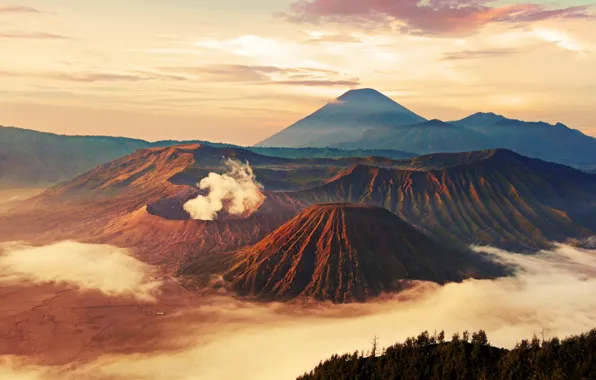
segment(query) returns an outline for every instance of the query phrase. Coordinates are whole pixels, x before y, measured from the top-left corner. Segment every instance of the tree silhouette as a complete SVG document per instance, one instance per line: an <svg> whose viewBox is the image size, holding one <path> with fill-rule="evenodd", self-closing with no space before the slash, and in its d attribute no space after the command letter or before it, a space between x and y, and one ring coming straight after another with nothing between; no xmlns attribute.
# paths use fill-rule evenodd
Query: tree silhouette
<svg viewBox="0 0 596 380"><path fill-rule="evenodd" d="M341 356L335 355L320 364L311 372L299 377L299 380L350 380L354 379L389 380L405 379L412 380L519 380L596 380L596 329L588 333L560 340L556 338L541 340L535 336L530 340L521 340L511 351L490 346L486 332L482 330L470 334L464 331L461 338L456 332L450 342L444 342L444 332L432 337L425 331L413 338L386 348L382 355L376 356L377 336L373 340L373 349L370 356L358 352Z"/></svg>

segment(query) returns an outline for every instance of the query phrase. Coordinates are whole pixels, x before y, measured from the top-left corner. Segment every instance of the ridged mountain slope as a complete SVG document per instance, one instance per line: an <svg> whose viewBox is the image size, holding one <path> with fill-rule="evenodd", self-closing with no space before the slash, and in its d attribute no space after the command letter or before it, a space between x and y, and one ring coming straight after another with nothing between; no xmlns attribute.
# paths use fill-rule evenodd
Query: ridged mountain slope
<svg viewBox="0 0 596 380"><path fill-rule="evenodd" d="M441 284L473 277L490 277L504 274L503 269L473 254L446 249L386 209L362 204L322 204L312 206L252 246L238 252L236 256L240 261L225 276L240 294L249 295L268 300L286 300L298 297L310 297L320 300L339 302L363 301L381 293L401 290L409 280L433 281Z"/></svg>
<svg viewBox="0 0 596 380"><path fill-rule="evenodd" d="M462 165L439 170L418 171L390 169L359 165L345 171L331 182L313 189L288 194L303 203L310 204L332 202L368 203L385 207L411 223L419 225L432 232L437 238L461 245L473 243L490 244L517 249L521 247L535 248L545 246L549 240L562 240L574 236L588 236L596 230L596 177L565 166L528 158L507 150L495 150L470 154ZM433 162L432 156L426 156L425 160Z"/></svg>

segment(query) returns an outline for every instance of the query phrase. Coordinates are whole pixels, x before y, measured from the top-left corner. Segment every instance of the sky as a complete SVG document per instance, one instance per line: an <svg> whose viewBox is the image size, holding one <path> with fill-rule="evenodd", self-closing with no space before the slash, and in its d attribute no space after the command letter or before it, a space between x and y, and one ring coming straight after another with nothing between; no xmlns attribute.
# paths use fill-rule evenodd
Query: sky
<svg viewBox="0 0 596 380"><path fill-rule="evenodd" d="M493 112L514 118L562 123L596 137L596 7L593 2L581 0L537 1L445 0L221 0L215 2L200 0L33 0L0 2L0 124L57 133L129 136L151 140L166 139L201 139L251 145L286 127L352 88L373 87L424 117L455 120L476 112Z"/></svg>

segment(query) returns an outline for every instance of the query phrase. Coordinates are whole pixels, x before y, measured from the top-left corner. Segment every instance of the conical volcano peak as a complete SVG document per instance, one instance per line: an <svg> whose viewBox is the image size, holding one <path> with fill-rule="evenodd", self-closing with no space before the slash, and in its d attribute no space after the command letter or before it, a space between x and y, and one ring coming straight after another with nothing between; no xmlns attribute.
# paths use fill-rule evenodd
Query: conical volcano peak
<svg viewBox="0 0 596 380"><path fill-rule="evenodd" d="M369 113L375 110L379 111L379 110L410 113L411 111L404 107L387 96L376 90L371 88L366 88L362 89L350 90L336 99L336 102L342 104L348 103L352 107L366 107Z"/></svg>
<svg viewBox="0 0 596 380"><path fill-rule="evenodd" d="M370 88L363 88L349 91L337 98L330 101L323 107L296 123L261 142L256 146L271 147L323 147L360 139L364 131L390 127L416 124L426 121L426 119L409 110L378 91Z"/></svg>
<svg viewBox="0 0 596 380"><path fill-rule="evenodd" d="M374 89L370 88L359 89L351 90L338 97L337 100L342 101L366 101L377 100L385 101L389 100L392 101L391 99L380 92Z"/></svg>
<svg viewBox="0 0 596 380"><path fill-rule="evenodd" d="M224 275L240 295L256 297L265 300L286 300L302 297L341 303L365 300L385 292L400 291L408 281L431 281L439 283L458 281L471 277L480 278L501 272L499 268L479 258L445 248L388 210L380 207L360 204L330 203L313 205L256 244L237 252L239 262Z"/></svg>

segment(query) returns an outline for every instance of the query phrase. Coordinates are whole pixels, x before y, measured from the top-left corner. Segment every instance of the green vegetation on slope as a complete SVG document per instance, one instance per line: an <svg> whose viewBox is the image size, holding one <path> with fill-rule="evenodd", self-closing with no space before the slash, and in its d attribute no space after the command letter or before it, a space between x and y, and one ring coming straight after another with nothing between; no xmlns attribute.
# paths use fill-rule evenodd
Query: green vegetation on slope
<svg viewBox="0 0 596 380"><path fill-rule="evenodd" d="M431 337L426 331L414 338L387 348L379 357L375 355L376 345L374 341L371 353L356 353L339 356L335 355L318 365L313 371L298 378L298 380L388 380L396 379L421 380L515 380L519 379L546 380L571 380L596 379L596 329L588 333L567 338L561 341L557 338L542 341L535 337L531 340L523 340L510 350L490 346L485 332L481 330L472 334L465 332L461 335L455 334L450 342L445 341L443 332Z"/></svg>

